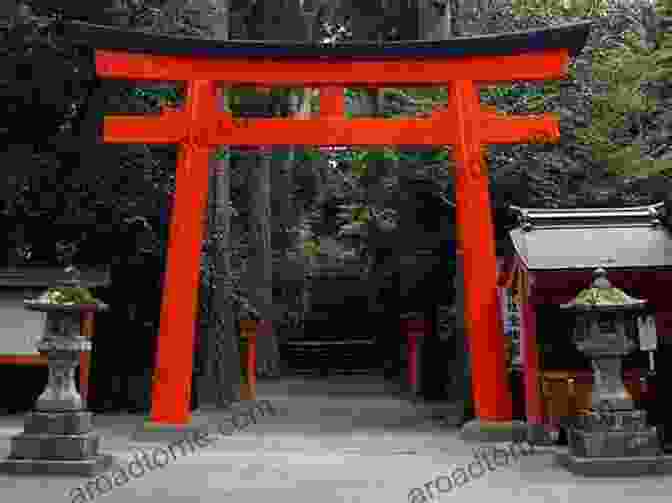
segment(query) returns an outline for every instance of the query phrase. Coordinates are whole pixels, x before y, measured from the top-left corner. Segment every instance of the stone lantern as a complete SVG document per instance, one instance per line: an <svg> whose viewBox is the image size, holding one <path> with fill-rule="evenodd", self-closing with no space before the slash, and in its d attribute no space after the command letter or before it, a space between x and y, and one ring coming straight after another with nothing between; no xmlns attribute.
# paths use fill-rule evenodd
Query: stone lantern
<svg viewBox="0 0 672 503"><path fill-rule="evenodd" d="M80 334L82 314L107 310L107 305L93 298L80 282L76 270L72 267L73 279L59 283L37 299L25 301L25 309L46 313L45 330L37 345L39 352L47 356L49 372L46 388L36 401L34 410L25 415L24 432L11 438L11 453L8 459L0 462L0 471L14 473L90 475L109 469L114 458L99 453L100 436L93 431L92 416L75 386L74 374L79 361L80 352L90 350L91 342Z"/></svg>
<svg viewBox="0 0 672 503"><path fill-rule="evenodd" d="M632 398L625 387L622 378L622 358L638 349L638 318L645 315L647 301L633 298L611 285L603 268L597 268L594 273L594 279L591 287L580 292L576 299L560 307L573 316L573 341L580 352L590 358L594 372L594 382L591 400L591 409L577 416L568 427L569 452L558 454L559 461L571 471L585 475L637 475L651 473L668 472L672 471L672 458L663 456L655 427L646 425L646 411L634 409Z"/></svg>

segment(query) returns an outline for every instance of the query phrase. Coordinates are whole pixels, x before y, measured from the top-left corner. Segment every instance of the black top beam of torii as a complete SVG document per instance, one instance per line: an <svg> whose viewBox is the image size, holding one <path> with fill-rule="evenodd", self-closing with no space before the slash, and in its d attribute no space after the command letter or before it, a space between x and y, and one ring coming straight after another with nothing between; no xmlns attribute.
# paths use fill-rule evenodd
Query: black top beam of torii
<svg viewBox="0 0 672 503"><path fill-rule="evenodd" d="M411 57L416 58L490 56L507 55L556 49L568 49L571 56L576 56L585 45L592 23L588 21L560 25L542 29L456 38L436 41L366 42L340 42L335 44L277 41L221 41L169 35L160 35L115 27L96 25L73 21L62 24L61 35L73 43L85 45L94 49L158 55L198 57L297 58L397 58Z"/></svg>

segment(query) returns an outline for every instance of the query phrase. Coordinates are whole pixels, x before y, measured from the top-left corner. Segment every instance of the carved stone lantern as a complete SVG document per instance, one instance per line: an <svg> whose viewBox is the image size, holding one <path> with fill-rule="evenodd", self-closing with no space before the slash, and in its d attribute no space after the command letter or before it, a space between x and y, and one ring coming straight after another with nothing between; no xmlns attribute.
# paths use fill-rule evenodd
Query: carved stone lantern
<svg viewBox="0 0 672 503"><path fill-rule="evenodd" d="M43 336L38 342L38 350L47 356L49 372L46 388L36 401L35 409L27 414L24 425L24 432L11 438L11 453L9 458L0 463L0 471L15 473L54 474L73 474L90 475L108 469L114 458L99 454L100 436L93 431L92 416L75 386L74 374L79 361L80 352L90 350L91 342L81 335L81 320L85 313L107 310L108 306L94 298L80 283L76 269L72 268L73 279L59 283L56 287L50 289L37 299L24 301L26 309L46 313L47 319Z"/></svg>
<svg viewBox="0 0 672 503"><path fill-rule="evenodd" d="M594 386L592 394L591 404L594 409L607 408L611 410L632 410L633 402L623 383L622 376L622 357L638 349L637 338L638 331L637 319L643 314L647 301L630 297L621 290L612 286L606 276L606 271L600 267L594 273L594 280L591 288L584 290L571 302L560 307L566 311L573 312L576 318L573 332L573 340L579 351L591 358L594 372Z"/></svg>
<svg viewBox="0 0 672 503"><path fill-rule="evenodd" d="M655 427L646 425L646 411L634 409L632 398L624 385L622 377L622 358L638 348L638 318L644 315L647 301L631 297L621 290L612 286L603 267L594 271L594 279L591 287L580 292L576 299L560 307L574 317L573 340L578 350L591 359L594 372L594 382L591 400L591 409L575 418L568 429L569 454L559 454L559 460L572 472L587 475L636 475L664 471L669 472L672 467L672 460L662 455Z"/></svg>

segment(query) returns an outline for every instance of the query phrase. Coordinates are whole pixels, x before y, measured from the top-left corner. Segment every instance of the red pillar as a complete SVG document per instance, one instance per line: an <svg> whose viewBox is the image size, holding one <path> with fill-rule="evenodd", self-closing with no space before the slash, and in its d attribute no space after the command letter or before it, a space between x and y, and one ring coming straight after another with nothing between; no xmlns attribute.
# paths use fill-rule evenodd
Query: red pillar
<svg viewBox="0 0 672 503"><path fill-rule="evenodd" d="M419 368L418 364L419 358L419 338L426 336L429 329L428 320L419 320L409 319L402 322L402 329L406 337L408 346L408 383L411 393L416 394L419 390L419 379L418 372Z"/></svg>
<svg viewBox="0 0 672 503"><path fill-rule="evenodd" d="M88 400L89 382L90 373L91 353L90 351L85 351L80 354L79 381L79 390L80 394L85 401ZM94 331L94 312L86 312L82 314L81 336L90 339L93 337Z"/></svg>
<svg viewBox="0 0 672 503"><path fill-rule="evenodd" d="M521 291L522 338L521 342L524 371L525 401L526 407L526 416L528 424L534 424L539 425L543 424L543 400L541 393L539 358L536 334L536 314L529 293L529 273L521 269L520 274L524 275L523 293Z"/></svg>
<svg viewBox="0 0 672 503"><path fill-rule="evenodd" d="M477 89L472 81L456 80L449 89L449 108L453 119L450 125L457 131L453 154L456 164L456 213L460 244L463 254L465 323L469 339L474 401L478 419L486 421L507 421L512 419L512 401L507 379L503 332L497 294L497 270L494 234L490 206L488 174L482 160L481 145L477 118L481 109Z"/></svg>
<svg viewBox="0 0 672 503"><path fill-rule="evenodd" d="M210 81L189 81L186 109L194 125L198 119L202 128L194 126L180 145L176 171L176 185L171 223L168 255L154 376L151 421L165 424L187 424L190 419L191 388L197 307L200 276L201 250L204 233L204 213L208 196L209 160L212 149L202 131L206 130L210 118L217 110L215 82Z"/></svg>

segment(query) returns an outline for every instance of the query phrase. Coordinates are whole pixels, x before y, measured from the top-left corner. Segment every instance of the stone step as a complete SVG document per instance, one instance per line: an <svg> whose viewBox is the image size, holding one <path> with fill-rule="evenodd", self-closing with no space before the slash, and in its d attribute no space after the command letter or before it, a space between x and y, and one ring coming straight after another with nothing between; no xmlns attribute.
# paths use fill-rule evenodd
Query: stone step
<svg viewBox="0 0 672 503"><path fill-rule="evenodd" d="M350 373L367 374L379 368L379 359L374 341L370 340L350 340L328 341L303 340L301 341L289 341L281 345L281 356L287 370L298 374L331 373L337 374L342 373Z"/></svg>
<svg viewBox="0 0 672 503"><path fill-rule="evenodd" d="M19 475L54 475L91 476L106 472L114 466L123 466L122 461L110 455L98 455L91 458L80 460L56 460L34 459L6 459L0 461L0 473Z"/></svg>
<svg viewBox="0 0 672 503"><path fill-rule="evenodd" d="M80 435L64 435L23 433L11 438L11 459L78 460L90 458L97 456L100 443L100 436L94 433L88 433Z"/></svg>
<svg viewBox="0 0 672 503"><path fill-rule="evenodd" d="M61 413L31 411L25 416L24 431L27 434L36 434L43 433L59 435L75 435L88 433L93 430L92 416L92 412L84 411Z"/></svg>

